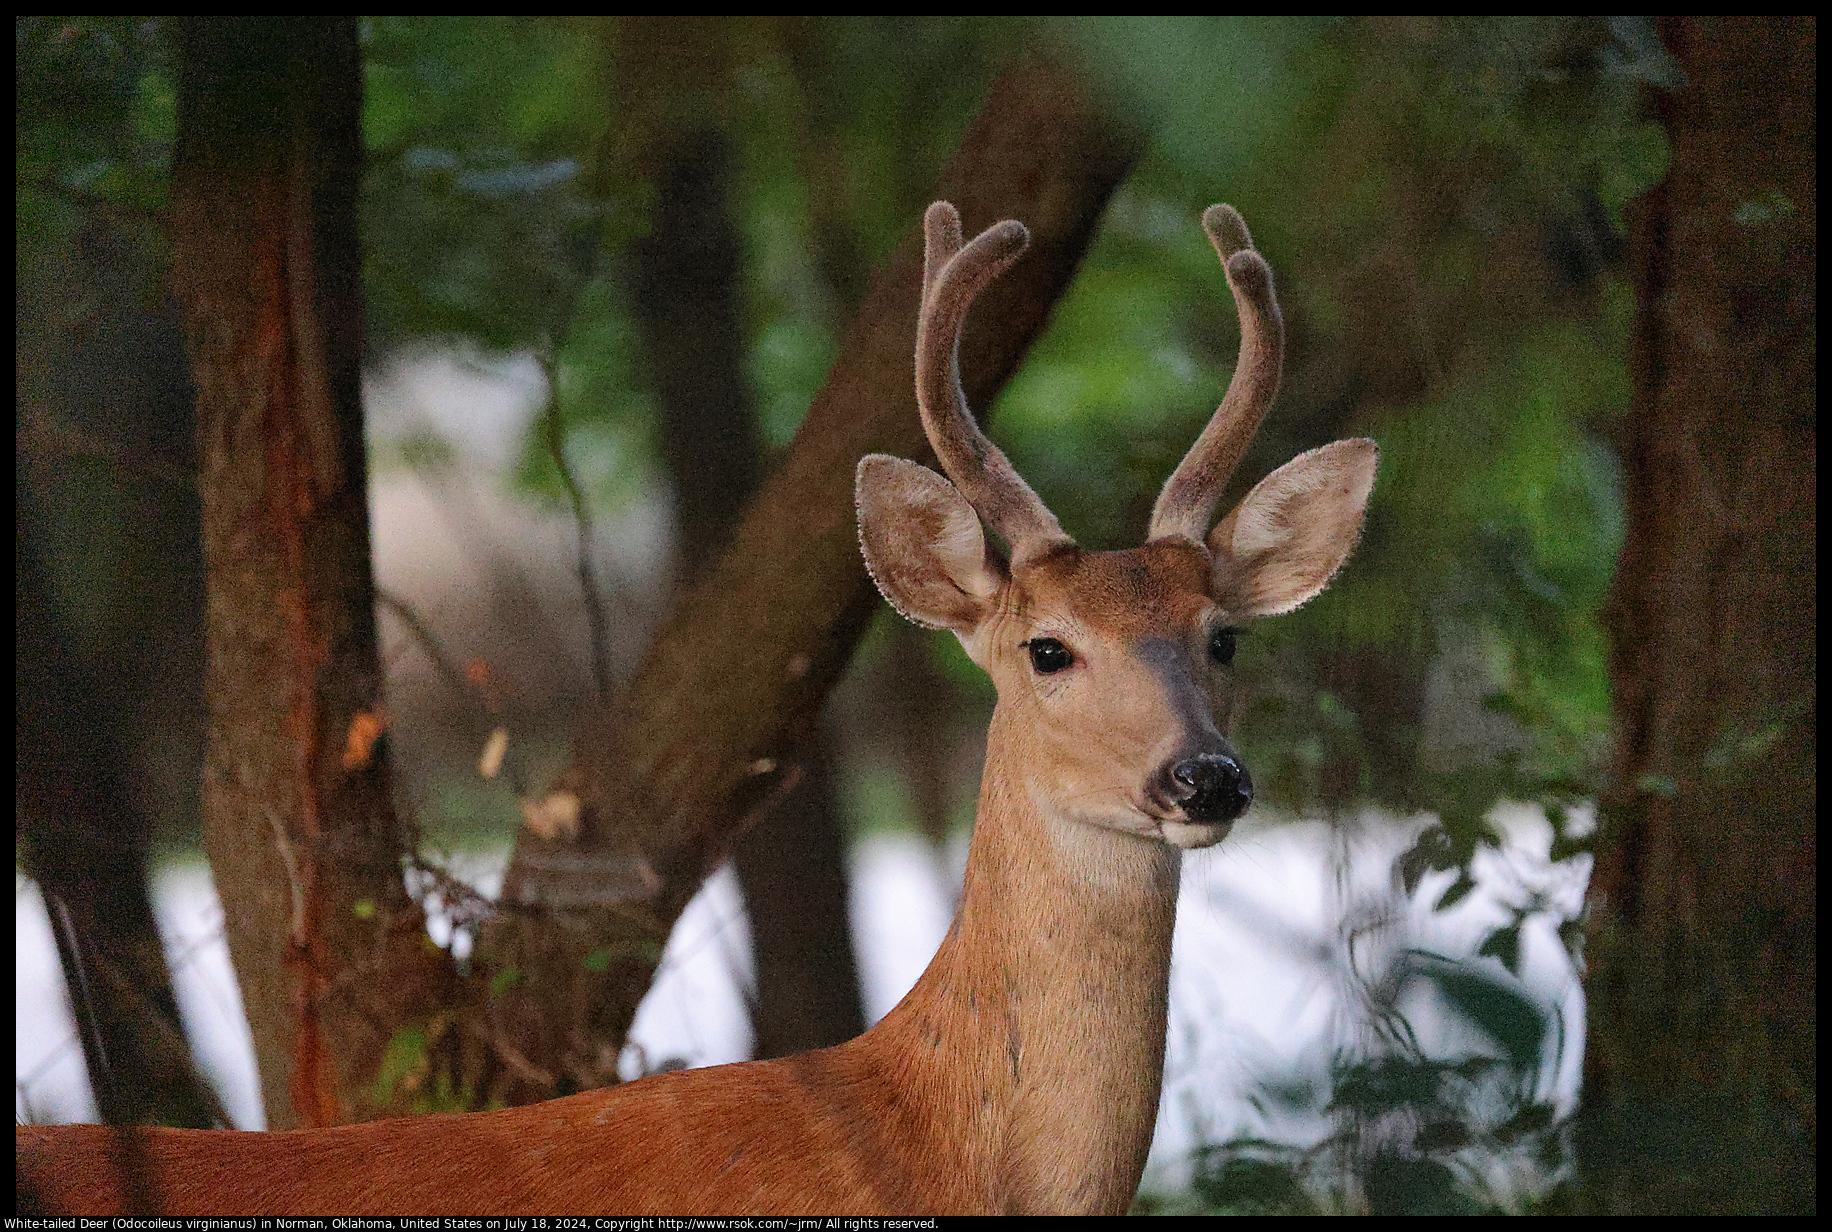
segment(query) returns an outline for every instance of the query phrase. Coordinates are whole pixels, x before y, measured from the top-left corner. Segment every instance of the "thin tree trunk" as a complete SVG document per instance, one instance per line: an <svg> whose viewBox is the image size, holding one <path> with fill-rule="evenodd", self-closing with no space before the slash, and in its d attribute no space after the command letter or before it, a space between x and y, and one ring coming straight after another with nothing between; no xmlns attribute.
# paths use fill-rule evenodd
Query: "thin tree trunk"
<svg viewBox="0 0 1832 1232"><path fill-rule="evenodd" d="M731 207L736 165L726 141L715 129L682 130L672 125L654 144L652 172L658 189L653 233L635 247L636 299L661 408L662 452L676 488L677 582L685 588L716 561L762 477L762 446L745 369L741 306L742 249ZM831 780L831 753L819 728L797 758L809 769L770 816L735 845L733 860L748 913L757 993L750 1004L755 1056L779 1056L840 1043L864 1030L858 977L848 924L844 840Z"/></svg>
<svg viewBox="0 0 1832 1232"><path fill-rule="evenodd" d="M192 1067L146 885L150 823L135 805L123 777L124 754L114 690L98 676L61 617L35 550L40 536L27 532L16 539L17 624L17 787L23 863L42 891L70 997L92 1091L104 1123L211 1127L220 1121L214 1100ZM34 520L29 509L20 509L21 530Z"/></svg>
<svg viewBox="0 0 1832 1232"><path fill-rule="evenodd" d="M186 449L192 400L175 310L151 293L162 278L139 243L100 215L92 215L67 248L45 251L21 269L16 287L19 430L16 488L16 794L20 862L43 891L99 1112L107 1122L209 1126L222 1118L212 1094L193 1068L148 890L149 851L161 828L168 837L194 823L201 747L201 558L195 540L196 500ZM114 567L97 571L98 549Z"/></svg>
<svg viewBox="0 0 1832 1232"><path fill-rule="evenodd" d="M912 357L921 255L913 232L867 298L785 461L752 504L725 553L699 584L680 598L626 692L590 722L575 746L573 765L536 809L553 838L522 831L505 885L504 912L479 949L502 994L492 1001L496 1030L532 1061L583 1087L615 1082L615 1060L673 922L690 897L743 833L798 775L792 761L877 603L858 557L851 482L858 457L872 450L919 457L925 450L912 395ZM989 407L1073 275L1107 200L1137 154L1138 144L1059 70L1014 72L996 86L937 190L960 205L969 229L1017 216L1032 228L1032 249L976 309L961 350L965 386L976 405ZM513 1094L523 1100L553 1093L529 1088Z"/></svg>
<svg viewBox="0 0 1832 1232"><path fill-rule="evenodd" d="M1608 1213L1810 1212L1815 1204L1816 1103L1815 918L1815 22L1811 19L1678 19L1659 26L1688 81L1653 99L1673 150L1668 179L1639 203L1632 234L1640 295L1632 364L1635 386L1625 440L1627 534L1606 614L1619 748L1614 790L1606 797L1591 896L1589 1026L1582 1155L1590 1201Z"/></svg>
<svg viewBox="0 0 1832 1232"><path fill-rule="evenodd" d="M806 187L814 264L825 283L836 320L850 320L866 294L871 271L862 254L867 249L857 208L849 209L856 151L848 140L856 100L839 86L848 77L832 59L837 49L816 18L787 18L779 27L784 49L806 106L795 136L797 166ZM960 692L936 664L933 646L922 629L900 619L892 623L891 643L878 679L861 690L871 698L862 732L822 725L833 736L829 756L843 745L856 752L868 743L901 769L915 820L939 860L944 859L955 780L955 751L961 743ZM931 188L919 159L905 158L894 161L889 195L901 213L912 217L927 207ZM894 130L898 148L918 148L927 134L917 118L936 109L925 95L954 84L943 75L960 71L950 65L912 88L913 101ZM965 724L982 740L986 722Z"/></svg>
<svg viewBox="0 0 1832 1232"><path fill-rule="evenodd" d="M803 776L782 801L737 842L734 860L750 923L756 987L750 1007L756 1057L779 1057L841 1043L863 1032L865 1025L858 965L850 930L845 834L836 789L835 742L820 725L797 756Z"/></svg>
<svg viewBox="0 0 1832 1232"><path fill-rule="evenodd" d="M450 967L425 945L420 910L405 892L400 862L409 845L391 805L386 740L369 740L380 705L359 375L362 336L355 206L360 180L360 61L355 18L194 18L180 25L178 138L174 161L174 279L185 317L196 389L207 602L206 685L210 727L204 782L204 842L225 908L225 928L255 1043L270 1127L325 1125L370 1113L368 1086L386 1043L402 1023L441 1004Z"/></svg>

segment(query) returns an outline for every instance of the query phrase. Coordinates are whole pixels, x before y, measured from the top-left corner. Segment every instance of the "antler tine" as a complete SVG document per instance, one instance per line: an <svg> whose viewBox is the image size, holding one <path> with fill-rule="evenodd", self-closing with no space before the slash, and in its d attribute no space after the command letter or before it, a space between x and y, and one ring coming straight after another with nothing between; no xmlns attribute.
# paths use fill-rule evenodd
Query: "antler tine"
<svg viewBox="0 0 1832 1232"><path fill-rule="evenodd" d="M960 382L958 346L965 315L977 295L1020 256L1029 243L1028 231L1016 220L1001 221L962 247L959 213L948 202L935 202L925 214L925 289L919 321L915 361L917 396L925 431L946 474L983 519L1009 543L1014 557L1032 553L1051 543L1067 541L1056 518L1015 470L1002 451L982 434L968 406Z"/></svg>
<svg viewBox="0 0 1832 1232"><path fill-rule="evenodd" d="M955 207L950 202L936 201L929 207L924 216L925 257L922 302L926 305L935 284L945 266L961 250L963 241L961 219Z"/></svg>
<svg viewBox="0 0 1832 1232"><path fill-rule="evenodd" d="M1218 410L1162 490L1155 505L1148 539L1180 534L1201 544L1207 535L1219 499L1276 396L1281 375L1284 335L1270 268L1254 248L1245 222L1232 206L1220 204L1210 206L1202 216L1203 227L1222 262L1240 317L1241 339L1237 367Z"/></svg>

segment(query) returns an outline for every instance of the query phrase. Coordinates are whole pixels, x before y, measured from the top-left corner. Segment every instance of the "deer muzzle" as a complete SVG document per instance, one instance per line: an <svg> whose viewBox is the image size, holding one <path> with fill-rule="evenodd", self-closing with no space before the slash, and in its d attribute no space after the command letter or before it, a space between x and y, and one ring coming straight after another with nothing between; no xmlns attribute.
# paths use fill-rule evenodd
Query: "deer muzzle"
<svg viewBox="0 0 1832 1232"><path fill-rule="evenodd" d="M1234 821L1246 811L1253 798L1252 781L1244 765L1232 754L1210 752L1188 757L1173 763L1168 769L1169 797L1177 803L1190 821L1202 824L1221 824Z"/></svg>

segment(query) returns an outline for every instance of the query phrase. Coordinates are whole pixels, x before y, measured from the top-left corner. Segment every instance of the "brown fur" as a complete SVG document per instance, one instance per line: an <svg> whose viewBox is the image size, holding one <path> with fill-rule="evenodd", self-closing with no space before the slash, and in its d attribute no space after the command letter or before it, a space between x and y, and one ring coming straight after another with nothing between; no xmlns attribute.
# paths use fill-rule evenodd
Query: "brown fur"
<svg viewBox="0 0 1832 1232"><path fill-rule="evenodd" d="M1001 685L964 893L955 925L915 989L877 1027L844 1046L793 1058L663 1074L620 1087L493 1113L430 1116L283 1133L133 1129L149 1161L147 1200L163 1213L284 1213L593 1211L674 1214L1124 1211L1140 1176L1156 1118L1179 853L1159 839L1044 811L1036 802L1068 789L1103 803L1149 773L1178 718L1163 703L1162 670L1137 667L1124 647L1164 636L1201 648L1187 625L1206 600L1207 563L1195 545L1170 540L1122 554L1059 553L1003 588L975 643ZM47 1208L90 1215L128 1209L116 1161L119 1130L92 1126L18 1129L19 1168ZM1051 701L1032 690L1022 642L1042 621L1076 639L1097 670L1120 686L1106 708L1046 721ZM1105 745L1105 755L1071 763L1065 753Z"/></svg>
<svg viewBox="0 0 1832 1232"><path fill-rule="evenodd" d="M18 1167L48 1210L100 1215L129 1209L116 1163L119 1132L138 1135L149 1159L148 1198L162 1213L505 1213L547 1211L679 1214L989 1212L1008 1210L1123 1211L1138 1181L1156 1112L1176 876L1173 850L1119 833L1096 836L1099 868L1087 868L1089 852L1055 844L1010 770L1034 751L1005 713L995 717L981 812L959 918L913 992L873 1030L844 1046L787 1059L662 1074L623 1086L501 1112L420 1117L284 1133L19 1127Z"/></svg>

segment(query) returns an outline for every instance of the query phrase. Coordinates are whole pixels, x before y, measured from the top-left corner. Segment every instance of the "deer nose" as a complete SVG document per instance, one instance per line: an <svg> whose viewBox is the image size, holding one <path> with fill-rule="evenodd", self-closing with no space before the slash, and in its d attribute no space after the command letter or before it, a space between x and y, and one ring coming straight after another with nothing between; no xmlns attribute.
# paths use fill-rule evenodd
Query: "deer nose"
<svg viewBox="0 0 1832 1232"><path fill-rule="evenodd" d="M1218 753L1205 753L1176 762L1171 768L1170 777L1176 785L1174 792L1185 814L1193 821L1208 824L1231 822L1241 816L1252 801L1253 791L1251 780L1246 768L1232 755Z"/></svg>

